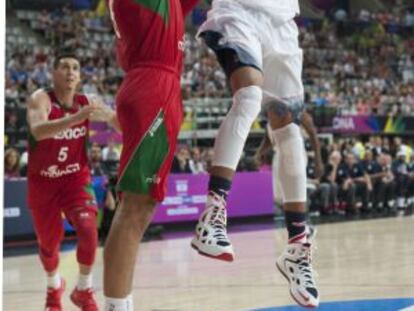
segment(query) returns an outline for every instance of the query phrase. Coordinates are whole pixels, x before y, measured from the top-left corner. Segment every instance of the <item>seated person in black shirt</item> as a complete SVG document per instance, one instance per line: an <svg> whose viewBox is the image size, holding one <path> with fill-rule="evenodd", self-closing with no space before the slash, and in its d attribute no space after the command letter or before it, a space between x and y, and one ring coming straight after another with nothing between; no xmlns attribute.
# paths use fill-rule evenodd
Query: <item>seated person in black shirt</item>
<svg viewBox="0 0 414 311"><path fill-rule="evenodd" d="M404 210L407 206L406 198L408 194L410 178L409 170L409 166L406 160L406 153L402 150L398 151L396 160L392 163L392 170L395 176L397 200L397 208L400 210Z"/></svg>
<svg viewBox="0 0 414 311"><path fill-rule="evenodd" d="M337 177L337 173L338 167L341 161L341 154L337 151L333 151L329 157L329 161L324 167L324 171L322 176L320 180L320 184L319 188L321 193L321 198L323 209L323 213L330 213L334 211L338 211L338 186L336 182Z"/></svg>
<svg viewBox="0 0 414 311"><path fill-rule="evenodd" d="M365 153L364 161L362 161L362 166L365 171L369 176L372 184L373 190L369 194L369 198L368 207L371 208L379 209L378 204L379 206L379 200L380 198L379 191L382 185L382 177L385 176L386 172L384 172L381 166L376 159L376 156L374 159L374 155L373 150L367 149Z"/></svg>
<svg viewBox="0 0 414 311"><path fill-rule="evenodd" d="M368 175L361 164L357 161L356 157L352 152L345 155L345 161L339 166L337 174L337 182L340 187L339 194L340 198L346 202L347 206L347 212L352 213L356 212L360 207L364 211L366 211L368 207L368 200L369 192L372 191L372 187L370 179Z"/></svg>

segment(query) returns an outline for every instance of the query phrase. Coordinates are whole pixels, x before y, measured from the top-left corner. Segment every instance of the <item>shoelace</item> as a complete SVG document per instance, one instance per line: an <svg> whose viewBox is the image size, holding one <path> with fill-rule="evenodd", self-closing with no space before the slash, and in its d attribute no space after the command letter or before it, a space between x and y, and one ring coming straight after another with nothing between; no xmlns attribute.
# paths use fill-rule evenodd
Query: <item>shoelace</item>
<svg viewBox="0 0 414 311"><path fill-rule="evenodd" d="M302 247L299 257L299 261L298 266L299 266L299 270L304 279L304 283L305 287L315 287L315 284L312 275L313 273L311 263L312 262L311 247Z"/></svg>
<svg viewBox="0 0 414 311"><path fill-rule="evenodd" d="M208 221L208 222L215 230L215 232L214 237L218 239L219 240L228 242L228 240L226 234L226 218L227 220L226 214L226 210L224 207L217 204L212 206L211 217Z"/></svg>

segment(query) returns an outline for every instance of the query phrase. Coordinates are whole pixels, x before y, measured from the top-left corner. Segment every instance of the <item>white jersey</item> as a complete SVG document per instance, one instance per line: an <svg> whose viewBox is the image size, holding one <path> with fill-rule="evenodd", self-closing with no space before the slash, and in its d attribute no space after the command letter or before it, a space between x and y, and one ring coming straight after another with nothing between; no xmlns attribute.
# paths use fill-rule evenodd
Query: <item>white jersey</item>
<svg viewBox="0 0 414 311"><path fill-rule="evenodd" d="M259 0L255 1L251 0L232 0L238 2L244 6L252 8L259 10L264 11L272 16L277 16L279 19L282 14L287 20L292 18L300 13L299 0Z"/></svg>

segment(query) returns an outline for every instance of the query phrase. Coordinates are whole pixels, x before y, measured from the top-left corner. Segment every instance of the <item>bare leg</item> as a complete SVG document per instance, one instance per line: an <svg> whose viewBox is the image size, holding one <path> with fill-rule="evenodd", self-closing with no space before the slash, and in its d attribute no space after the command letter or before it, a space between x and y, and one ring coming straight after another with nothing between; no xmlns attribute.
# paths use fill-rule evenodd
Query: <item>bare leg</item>
<svg viewBox="0 0 414 311"><path fill-rule="evenodd" d="M140 195L124 192L122 201L116 213L105 245L104 254L104 294L106 297L119 298L124 298L128 296L132 289L132 284L135 264L139 245L144 233L152 218L154 211L155 202L149 195Z"/></svg>

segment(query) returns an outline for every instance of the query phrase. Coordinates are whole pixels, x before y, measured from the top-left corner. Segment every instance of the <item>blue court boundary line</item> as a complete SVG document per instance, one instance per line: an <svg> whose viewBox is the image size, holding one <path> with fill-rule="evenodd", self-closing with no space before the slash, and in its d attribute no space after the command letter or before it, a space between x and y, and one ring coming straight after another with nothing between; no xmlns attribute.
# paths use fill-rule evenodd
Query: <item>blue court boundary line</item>
<svg viewBox="0 0 414 311"><path fill-rule="evenodd" d="M322 311L398 311L405 308L410 307L414 307L414 298L400 298L398 299L383 299L367 300L345 301L339 301L327 302L321 303L319 307L313 310ZM311 309L291 305L293 306L272 307L268 308L256 309L249 311L298 311L309 310Z"/></svg>

